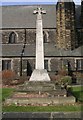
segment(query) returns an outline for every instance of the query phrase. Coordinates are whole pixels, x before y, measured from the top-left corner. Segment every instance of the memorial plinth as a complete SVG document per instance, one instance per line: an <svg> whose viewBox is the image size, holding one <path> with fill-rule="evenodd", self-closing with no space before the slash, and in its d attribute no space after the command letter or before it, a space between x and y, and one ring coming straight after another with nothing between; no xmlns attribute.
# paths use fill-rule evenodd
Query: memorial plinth
<svg viewBox="0 0 83 120"><path fill-rule="evenodd" d="M35 13L33 14L37 14L36 27L36 64L35 69L32 74L30 78L30 81L50 81L50 78L47 72L48 71L44 69L44 50L43 35L43 29L42 18L42 14L45 14L47 12L44 10L41 9L43 8L39 8L33 12Z"/></svg>
<svg viewBox="0 0 83 120"><path fill-rule="evenodd" d="M45 106L43 105L47 106L50 105L48 106L56 105L60 104L58 105L63 104L74 104L75 102L75 97L71 96L68 96L67 98L67 91L64 89L60 89L62 88L54 83L56 82L48 81L43 81L45 82L39 81L27 81L29 82L25 82L23 86L22 84L17 90L17 92L15 92L11 98L6 99L5 104L7 105L11 104L15 104L19 106L19 105L23 106L22 105L30 106L28 105L33 106Z"/></svg>
<svg viewBox="0 0 83 120"><path fill-rule="evenodd" d="M47 70L43 69L39 70L40 69L35 69L32 74L30 78L30 81L43 81L41 82L46 81L50 81L49 74L48 76Z"/></svg>

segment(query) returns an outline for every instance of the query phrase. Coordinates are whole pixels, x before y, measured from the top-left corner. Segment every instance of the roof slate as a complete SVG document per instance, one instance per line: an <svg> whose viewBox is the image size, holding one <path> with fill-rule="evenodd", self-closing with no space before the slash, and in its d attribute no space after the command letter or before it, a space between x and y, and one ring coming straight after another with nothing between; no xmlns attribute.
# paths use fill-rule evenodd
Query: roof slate
<svg viewBox="0 0 83 120"><path fill-rule="evenodd" d="M20 6L16 5L18 6L3 6L2 9L2 28L35 28L36 16L37 15L33 15L33 10L37 8L39 6L35 5L26 5L28 6L24 5L25 6L21 5ZM41 5L41 7L45 9L47 12L44 16L43 14L43 27L46 28L56 28L56 5ZM80 6L76 6L76 20L79 21L80 15ZM78 21L77 23L77 27L80 27L80 25Z"/></svg>
<svg viewBox="0 0 83 120"><path fill-rule="evenodd" d="M70 50L62 50L55 47L54 44L45 43L44 45L44 49L45 57L50 57L65 56L78 56L76 57L80 56L83 56L83 51L82 53L83 49L83 46L76 49L72 51ZM6 44L2 45L2 57L6 57L4 56L9 57L20 57L21 55L22 50L23 46L24 45L4 45ZM26 45L25 50L23 56L26 57L33 57L31 56L35 57L35 44L31 44L33 45Z"/></svg>
<svg viewBox="0 0 83 120"><path fill-rule="evenodd" d="M35 9L39 6L33 5L35 6L6 6L2 7L2 27L5 28L35 28L36 16L37 15L33 15L34 8ZM56 26L56 6L54 5L42 5L42 9L43 8L48 12L44 15L43 16L43 22L44 28L55 28Z"/></svg>

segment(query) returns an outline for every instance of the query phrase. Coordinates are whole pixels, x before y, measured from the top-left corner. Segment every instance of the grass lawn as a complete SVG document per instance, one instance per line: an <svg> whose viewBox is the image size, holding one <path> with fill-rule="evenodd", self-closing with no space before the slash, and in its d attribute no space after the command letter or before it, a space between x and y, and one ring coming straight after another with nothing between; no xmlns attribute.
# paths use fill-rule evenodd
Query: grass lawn
<svg viewBox="0 0 83 120"><path fill-rule="evenodd" d="M65 112L69 112L72 111L70 112L77 111L81 111L81 105L64 105L50 106L18 106L13 105L9 106L3 106L2 110L3 108L3 112L63 112L61 111Z"/></svg>
<svg viewBox="0 0 83 120"><path fill-rule="evenodd" d="M77 103L73 105L64 105L50 106L21 106L11 105L9 106L3 105L2 110L4 112L63 112L61 111L66 112L70 112L71 111L72 112L77 111L81 111L82 110L83 111L81 106L82 105ZM15 89L13 88L3 88L2 93L3 94L2 97L3 103L4 101L4 100L12 95ZM82 97L79 92L81 91L81 89L77 87L76 89L76 87L69 90L73 91L74 96L75 96L81 100L82 102L83 98L82 100L83 97L83 96ZM82 90L82 95L83 95L83 91Z"/></svg>
<svg viewBox="0 0 83 120"><path fill-rule="evenodd" d="M83 86L79 87L81 86L74 87L72 86L69 90L73 95L74 96L75 96L78 102L83 102Z"/></svg>
<svg viewBox="0 0 83 120"><path fill-rule="evenodd" d="M0 102L2 102L2 89L0 87Z"/></svg>
<svg viewBox="0 0 83 120"><path fill-rule="evenodd" d="M4 100L12 95L15 89L13 88L3 88L2 91L2 101L4 101Z"/></svg>

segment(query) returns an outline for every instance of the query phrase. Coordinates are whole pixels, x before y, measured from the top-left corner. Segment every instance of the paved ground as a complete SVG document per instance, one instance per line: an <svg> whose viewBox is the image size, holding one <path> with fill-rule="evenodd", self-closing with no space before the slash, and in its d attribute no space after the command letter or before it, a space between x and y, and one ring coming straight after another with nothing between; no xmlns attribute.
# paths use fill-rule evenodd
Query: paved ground
<svg viewBox="0 0 83 120"><path fill-rule="evenodd" d="M3 113L3 119L1 120L13 120L11 119L16 120L83 120L82 117L82 113L78 112L28 112L30 113L26 112L20 112L22 113L15 112L17 113Z"/></svg>

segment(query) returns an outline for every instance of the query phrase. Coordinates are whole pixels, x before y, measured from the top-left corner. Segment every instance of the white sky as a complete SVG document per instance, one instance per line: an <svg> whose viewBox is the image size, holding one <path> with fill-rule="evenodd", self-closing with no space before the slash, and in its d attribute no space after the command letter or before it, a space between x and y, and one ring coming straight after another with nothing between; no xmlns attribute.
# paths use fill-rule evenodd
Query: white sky
<svg viewBox="0 0 83 120"><path fill-rule="evenodd" d="M26 2L33 3L33 2L38 3L36 2L40 3L38 2L49 3L55 3L59 0L0 0L1 3L5 3L5 2L9 4L11 2L16 2L21 3L22 1L22 3ZM81 2L81 0L73 0L76 4L80 4ZM69 0L65 0L67 1Z"/></svg>

